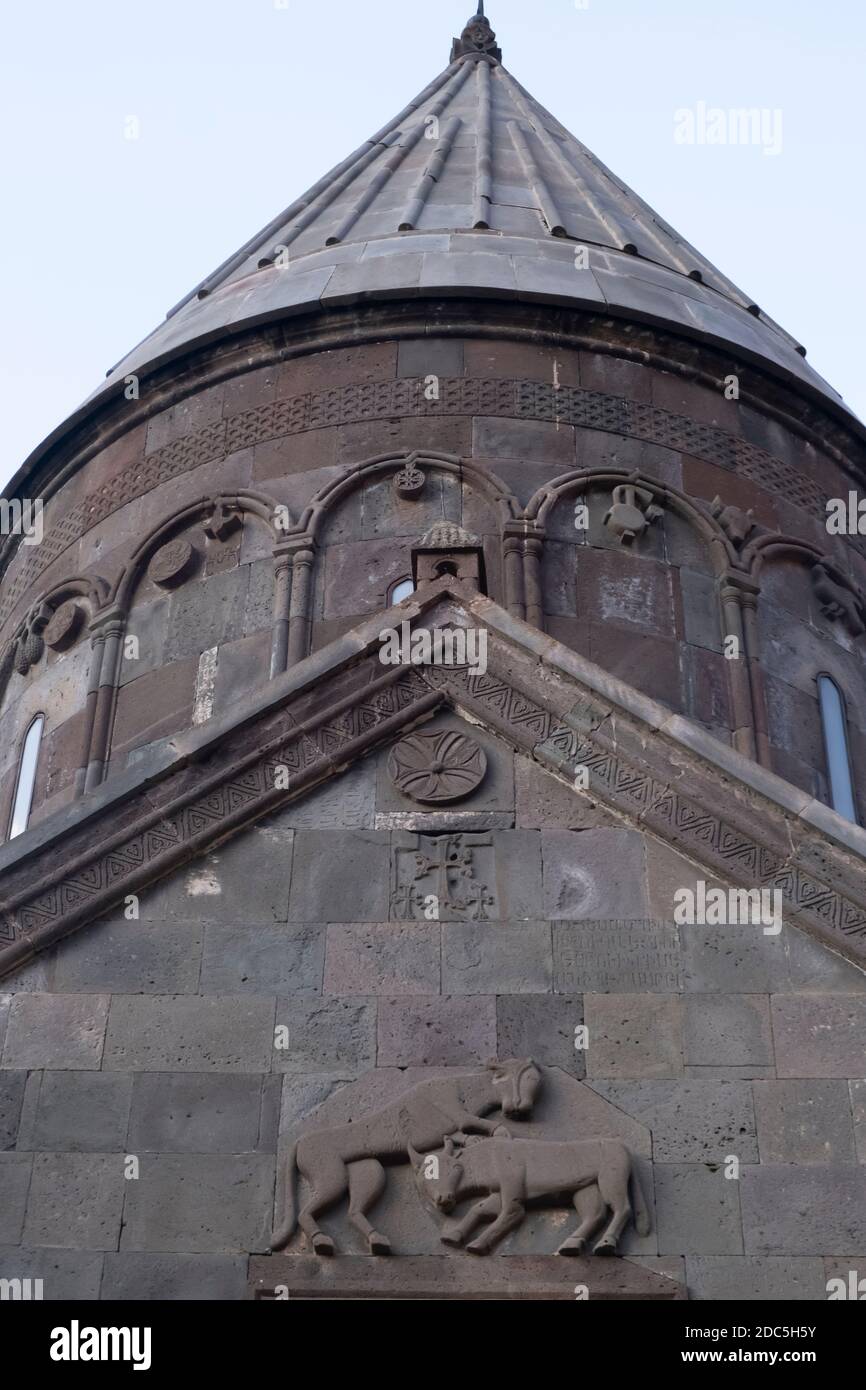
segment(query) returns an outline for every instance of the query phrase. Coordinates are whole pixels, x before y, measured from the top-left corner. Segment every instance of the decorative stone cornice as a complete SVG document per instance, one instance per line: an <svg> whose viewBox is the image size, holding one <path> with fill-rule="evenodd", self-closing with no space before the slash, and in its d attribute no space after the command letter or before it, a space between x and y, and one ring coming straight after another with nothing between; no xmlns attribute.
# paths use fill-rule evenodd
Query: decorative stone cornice
<svg viewBox="0 0 866 1390"><path fill-rule="evenodd" d="M781 890L786 918L852 961L866 962L866 833L676 715L453 580L443 579L407 603L406 618L416 626L484 626L488 636L488 670L483 676L464 669L427 666L398 667L383 676L379 655L380 614L292 669L232 715L176 739L176 753L162 752L0 849L0 972L5 973L237 831L293 800L445 704L455 706L574 788L579 768L590 769L590 794L623 820L670 845L694 864L737 886Z"/></svg>

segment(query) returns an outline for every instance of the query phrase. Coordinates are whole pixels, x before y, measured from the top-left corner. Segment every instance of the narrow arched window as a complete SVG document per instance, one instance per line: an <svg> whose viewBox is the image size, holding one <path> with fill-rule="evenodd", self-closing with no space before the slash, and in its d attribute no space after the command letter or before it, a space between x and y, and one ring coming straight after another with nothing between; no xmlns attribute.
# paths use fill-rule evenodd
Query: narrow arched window
<svg viewBox="0 0 866 1390"><path fill-rule="evenodd" d="M44 716L40 713L31 722L24 739L19 762L12 813L9 826L8 839L13 839L25 831L30 817L41 740L44 723Z"/></svg>
<svg viewBox="0 0 866 1390"><path fill-rule="evenodd" d="M395 606L413 594L415 590L415 586L411 577L397 581L392 587L389 596L390 606Z"/></svg>
<svg viewBox="0 0 866 1390"><path fill-rule="evenodd" d="M857 824L858 820L851 766L847 730L847 721L843 696L839 687L829 675L821 673L817 679L826 761L831 793L831 805L839 814Z"/></svg>

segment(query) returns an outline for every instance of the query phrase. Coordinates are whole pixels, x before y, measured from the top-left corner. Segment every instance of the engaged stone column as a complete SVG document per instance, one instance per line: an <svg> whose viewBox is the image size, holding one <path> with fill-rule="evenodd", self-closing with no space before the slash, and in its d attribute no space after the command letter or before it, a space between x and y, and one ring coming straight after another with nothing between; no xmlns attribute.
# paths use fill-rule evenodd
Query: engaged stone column
<svg viewBox="0 0 866 1390"><path fill-rule="evenodd" d="M287 542L280 542L274 549L275 560L273 633L270 674L272 678L284 672L288 664L289 638L293 569L293 550Z"/></svg>
<svg viewBox="0 0 866 1390"><path fill-rule="evenodd" d="M523 559L523 528L510 527L505 530L503 542L505 597L505 606L511 616L524 619L526 615L524 592Z"/></svg>
<svg viewBox="0 0 866 1390"><path fill-rule="evenodd" d="M733 745L738 751L751 758L756 760L755 720L749 666L749 657L745 637L741 604L742 591L740 577L729 574L723 579L720 593L724 618L723 639L734 637L738 645L738 655L728 660L732 709Z"/></svg>
<svg viewBox="0 0 866 1390"><path fill-rule="evenodd" d="M313 566L315 562L315 543L311 537L302 537L295 545L290 583L291 587L289 621L287 667L294 665L308 655L310 638Z"/></svg>
<svg viewBox="0 0 866 1390"><path fill-rule="evenodd" d="M101 648L101 657L94 686L95 696L92 705L93 712L89 751L83 790L89 790L103 781L108 755L125 621L125 613L115 605L98 616L90 626L96 640L91 680L96 662L97 648ZM88 691L88 703L93 692Z"/></svg>

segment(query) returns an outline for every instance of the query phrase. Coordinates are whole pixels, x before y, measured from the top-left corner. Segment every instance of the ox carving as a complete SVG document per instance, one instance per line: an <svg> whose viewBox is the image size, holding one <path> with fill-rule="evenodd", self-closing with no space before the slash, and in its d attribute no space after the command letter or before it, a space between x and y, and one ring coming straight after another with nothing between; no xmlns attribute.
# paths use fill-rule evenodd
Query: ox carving
<svg viewBox="0 0 866 1390"><path fill-rule="evenodd" d="M490 1136L503 1131L501 1117L529 1117L541 1083L541 1072L531 1059L513 1059L488 1064L482 1071L421 1082L389 1105L360 1121L311 1131L290 1147L287 1162L283 1222L272 1238L272 1251L284 1248L299 1224L315 1254L328 1257L336 1253L333 1241L318 1225L319 1215L348 1196L350 1221L365 1238L371 1255L385 1255L391 1252L390 1240L374 1228L367 1214L385 1189L388 1164L409 1162L411 1153L418 1155L440 1148L449 1137L458 1133ZM297 1173L306 1179L310 1194L296 1216L295 1191ZM498 1111L500 1119L485 1118Z"/></svg>
<svg viewBox="0 0 866 1390"><path fill-rule="evenodd" d="M629 1150L618 1139L602 1138L570 1142L554 1142L525 1138L496 1137L473 1140L462 1136L447 1137L441 1152L426 1155L410 1148L418 1190L437 1212L450 1213L466 1199L476 1199L465 1215L443 1228L441 1239L445 1244L483 1255L523 1222L529 1201L557 1199L574 1205L581 1221L572 1234L562 1243L556 1253L565 1256L583 1256L588 1242L603 1227L592 1253L601 1256L615 1256L619 1239L632 1216L639 1235L650 1234L650 1216ZM479 1235L473 1234L483 1222L490 1222Z"/></svg>

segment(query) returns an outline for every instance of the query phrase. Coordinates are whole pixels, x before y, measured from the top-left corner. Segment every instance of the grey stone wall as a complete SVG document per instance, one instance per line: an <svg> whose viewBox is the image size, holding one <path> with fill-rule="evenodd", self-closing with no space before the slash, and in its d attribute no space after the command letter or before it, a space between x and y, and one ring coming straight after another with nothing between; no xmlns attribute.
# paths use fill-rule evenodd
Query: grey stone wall
<svg viewBox="0 0 866 1390"><path fill-rule="evenodd" d="M491 762L487 781L454 813L422 813L393 788L386 773L387 750L142 895L138 920L117 916L94 924L9 980L0 996L0 1277L43 1277L46 1298L241 1298L249 1255L268 1247L278 1155L321 1104L373 1069L469 1067L492 1056L528 1055L568 1072L651 1133L653 1230L649 1238L628 1237L624 1255L686 1281L691 1298L824 1299L827 1279L853 1267L866 1276L866 1082L863 1078L866 984L863 974L792 928L768 937L758 928L675 926L673 892L696 881L696 870L671 851L618 823L488 735L473 728ZM489 921L445 910L437 922L397 916L402 855L450 830L472 846L474 873L490 890ZM435 1228L400 1222L396 1243L406 1254L438 1249ZM575 1027L589 1027L589 1049L575 1049ZM274 1046L280 1027L288 1028L288 1047ZM737 1179L724 1176L732 1156L740 1165Z"/></svg>

